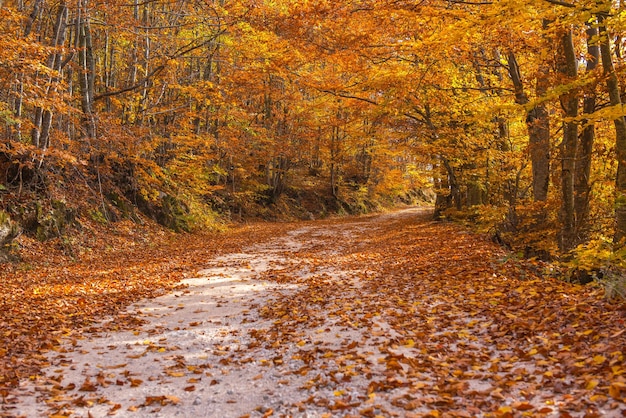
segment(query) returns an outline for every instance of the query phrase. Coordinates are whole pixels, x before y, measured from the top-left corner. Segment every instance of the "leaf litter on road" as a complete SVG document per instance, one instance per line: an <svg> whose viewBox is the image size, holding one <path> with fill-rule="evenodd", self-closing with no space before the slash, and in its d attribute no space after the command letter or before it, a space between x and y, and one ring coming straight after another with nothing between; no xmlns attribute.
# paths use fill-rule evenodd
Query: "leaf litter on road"
<svg viewBox="0 0 626 418"><path fill-rule="evenodd" d="M109 327L91 326L94 335L60 337L48 355L42 355L43 373L29 381L20 380L19 388L4 398L3 413L37 412L68 416L128 414L158 416L434 416L625 416L626 389L624 306L604 301L596 287L582 287L543 277L519 263L506 262L505 254L483 237L466 232L456 225L430 222L425 211L412 209L390 214L294 225L276 232L273 239L206 260L206 271L184 282L188 288L134 306L120 315L137 321L128 330L116 332ZM184 269L184 256L175 260L177 269Z"/></svg>

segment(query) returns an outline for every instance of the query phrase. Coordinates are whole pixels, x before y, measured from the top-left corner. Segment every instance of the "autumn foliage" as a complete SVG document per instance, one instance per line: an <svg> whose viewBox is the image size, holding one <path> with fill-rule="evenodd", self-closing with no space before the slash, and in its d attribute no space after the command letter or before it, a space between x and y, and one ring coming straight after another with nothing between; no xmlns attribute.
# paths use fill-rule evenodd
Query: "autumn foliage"
<svg viewBox="0 0 626 418"><path fill-rule="evenodd" d="M0 149L2 207L27 231L43 239L60 234L79 217L106 222L136 217L137 210L178 231L215 226L220 218L270 217L285 214L307 219L338 211L359 212L436 193L437 216L464 218L493 228L505 244L531 257L573 259L607 245L619 251L626 231L626 211L622 210L626 179L622 156L626 147L626 126L622 109L623 57L621 6L609 1L519 1L469 2L436 0L419 2L355 1L341 3L288 1L75 2L36 0L2 3L0 122L4 128ZM604 257L592 266L573 266L595 272L622 267L615 257Z"/></svg>

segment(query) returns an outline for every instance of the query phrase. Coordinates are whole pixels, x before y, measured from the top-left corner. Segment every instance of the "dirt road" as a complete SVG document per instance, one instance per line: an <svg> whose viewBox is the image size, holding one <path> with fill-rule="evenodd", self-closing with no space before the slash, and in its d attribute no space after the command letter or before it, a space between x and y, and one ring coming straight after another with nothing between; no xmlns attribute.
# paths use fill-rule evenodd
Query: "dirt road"
<svg viewBox="0 0 626 418"><path fill-rule="evenodd" d="M623 311L610 311L593 291L538 277L503 261L504 253L483 238L474 236L455 226L431 222L425 209L409 209L389 214L329 222L310 223L262 245L251 244L245 251L207 260L206 270L190 272L184 289L155 299L138 301L125 313L141 320L133 331L113 331L105 323L83 338L68 336L63 346L48 354L50 366L39 377L22 380L19 390L1 405L4 416L140 417L401 416L624 416L624 338L616 321L623 320Z"/></svg>

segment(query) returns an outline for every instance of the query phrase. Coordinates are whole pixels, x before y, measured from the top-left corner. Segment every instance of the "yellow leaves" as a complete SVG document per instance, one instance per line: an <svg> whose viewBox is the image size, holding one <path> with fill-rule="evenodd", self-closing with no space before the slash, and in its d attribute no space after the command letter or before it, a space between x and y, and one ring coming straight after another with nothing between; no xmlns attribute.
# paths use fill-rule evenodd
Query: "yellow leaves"
<svg viewBox="0 0 626 418"><path fill-rule="evenodd" d="M408 348L413 348L415 345L415 341L413 339L409 339L404 342L403 347Z"/></svg>
<svg viewBox="0 0 626 418"><path fill-rule="evenodd" d="M507 416L513 413L513 408L509 406L500 406L496 412L498 416L503 416L501 417Z"/></svg>
<svg viewBox="0 0 626 418"><path fill-rule="evenodd" d="M592 379L588 381L585 387L586 389L590 391L594 389L598 386L599 382L600 381L596 379Z"/></svg>
<svg viewBox="0 0 626 418"><path fill-rule="evenodd" d="M470 331L466 329L463 329L457 332L458 339L466 339L471 335Z"/></svg>
<svg viewBox="0 0 626 418"><path fill-rule="evenodd" d="M606 359L607 358L602 355L597 355L593 357L593 362L595 365L599 365L603 364L606 360Z"/></svg>
<svg viewBox="0 0 626 418"><path fill-rule="evenodd" d="M616 381L612 383L611 384L609 388L609 396L614 399L617 400L625 400L622 398L626 398L626 382L622 381Z"/></svg>
<svg viewBox="0 0 626 418"><path fill-rule="evenodd" d="M590 401L591 401L598 404L602 404L606 403L608 399L605 395L599 394L595 394L589 397Z"/></svg>
<svg viewBox="0 0 626 418"><path fill-rule="evenodd" d="M612 374L615 376L620 376L626 373L626 368L622 367L624 366L617 365L615 365L611 367Z"/></svg>

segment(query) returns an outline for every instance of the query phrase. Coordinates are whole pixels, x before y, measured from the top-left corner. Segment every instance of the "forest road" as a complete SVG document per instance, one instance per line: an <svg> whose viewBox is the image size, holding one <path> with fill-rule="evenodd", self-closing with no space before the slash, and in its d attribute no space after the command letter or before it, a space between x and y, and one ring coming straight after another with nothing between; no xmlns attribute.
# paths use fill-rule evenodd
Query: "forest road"
<svg viewBox="0 0 626 418"><path fill-rule="evenodd" d="M40 377L24 380L4 413L9 416L136 417L304 417L519 416L523 413L539 416L583 416L591 410L603 416L624 416L626 409L611 387L611 377L597 366L582 377L569 373L571 365L561 353L566 343L554 334L561 325L556 316L568 301L557 284L539 284L530 277L521 277L503 261L504 253L483 237L473 235L454 225L431 222L429 209L410 208L387 214L308 223L266 243L252 243L245 251L207 260L207 267L184 281L186 288L155 299L138 301L127 311L144 323L133 330L89 333L82 339L68 340L58 349L48 353L50 365ZM612 353L619 342L597 329L592 347L603 347L603 363L617 365ZM575 358L579 347L571 342L566 349Z"/></svg>

